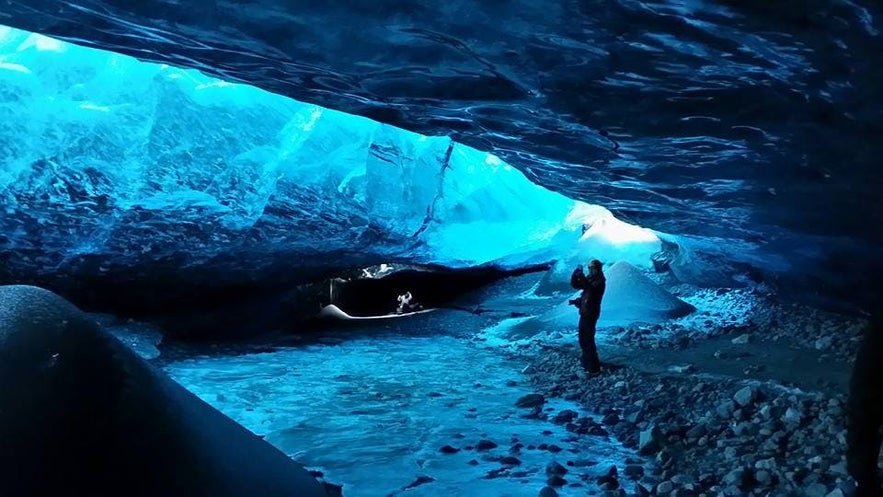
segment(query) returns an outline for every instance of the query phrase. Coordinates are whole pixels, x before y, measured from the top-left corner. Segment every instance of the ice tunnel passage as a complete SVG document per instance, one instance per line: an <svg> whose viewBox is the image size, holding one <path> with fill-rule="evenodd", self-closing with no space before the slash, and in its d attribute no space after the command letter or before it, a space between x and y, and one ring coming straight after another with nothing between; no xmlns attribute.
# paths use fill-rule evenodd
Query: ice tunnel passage
<svg viewBox="0 0 883 497"><path fill-rule="evenodd" d="M91 315L186 388L285 454L345 485L346 496L433 495L583 495L615 488L640 494L749 493L850 494L844 455L843 389L862 321L779 303L764 289L685 285L698 272L704 281L734 283L729 266L718 264L737 250L744 264L759 262L752 242L777 238L765 225L730 236L729 230L750 223L744 195L706 203L712 220L725 207L733 217L692 237L673 237L621 222L604 208L577 202L537 186L499 159L440 137L425 137L171 67L145 64L10 29L3 31L0 74L1 281L33 282L56 289L92 309L151 315L164 310L179 328L267 328L277 316L309 302L298 294L308 283L382 262L444 268L439 277L354 281L350 289L370 308L404 288L430 287L463 273L460 290L511 270L557 260L549 272L506 279L480 293L492 314L441 310L389 333L337 333L260 337L251 344L162 344L154 326L105 315ZM610 282L599 341L605 363L602 377L578 376L573 311L567 302L567 272L590 256L606 261ZM215 455L253 456L237 441L210 430L193 445ZM792 251L760 260L767 269L822 249L784 237L774 241ZM66 351L60 357L40 355L40 368L25 367L39 378L47 369L69 384L70 358ZM60 465L89 483L80 458L64 456ZM625 189L661 183L671 169L656 170ZM725 256L704 266L688 249ZM582 177L571 163L556 178L577 181ZM138 378L120 383L126 393L140 393ZM120 376L87 366L101 380L115 382ZM69 390L57 400L82 402L79 389ZM741 181L726 177L714 185L725 191ZM0 405L20 405L1 388ZM25 323L33 322L32 311L12 311ZM162 395L146 399L152 408L165 406ZM28 448L33 437L22 431L16 439ZM13 386L22 384L15 371L3 377ZM694 193L668 200L688 202L704 192ZM145 478L166 475L137 466ZM268 445L240 430L254 447ZM209 470L205 489L220 482ZM88 358L101 351L78 345ZM662 147L659 156L684 149ZM64 417L68 409L43 410Z"/></svg>
<svg viewBox="0 0 883 497"><path fill-rule="evenodd" d="M3 260L0 281L30 283L54 289L88 309L145 315L162 311L179 316L192 312L226 308L238 302L270 302L270 297L348 269L386 262L431 265L456 269L484 267L511 270L563 259L580 260L590 254L609 261L624 259L645 267L662 245L656 233L618 221L604 208L575 201L530 182L522 173L491 155L458 144L445 137L426 137L365 119L284 98L246 85L225 83L192 70L141 62L130 57L79 46L4 26L0 31L0 193L4 210L0 225Z"/></svg>

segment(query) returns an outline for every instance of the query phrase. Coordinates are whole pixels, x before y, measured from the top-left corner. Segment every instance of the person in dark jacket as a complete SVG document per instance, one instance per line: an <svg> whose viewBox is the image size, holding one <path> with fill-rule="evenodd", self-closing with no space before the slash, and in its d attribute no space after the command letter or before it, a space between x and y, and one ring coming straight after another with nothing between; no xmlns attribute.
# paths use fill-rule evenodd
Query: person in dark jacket
<svg viewBox="0 0 883 497"><path fill-rule="evenodd" d="M856 497L883 497L878 462L881 446L881 428L883 428L883 373L880 368L883 361L883 316L876 314L867 330L857 352L850 382L849 394L847 406L847 460L849 473L856 480L857 486Z"/></svg>
<svg viewBox="0 0 883 497"><path fill-rule="evenodd" d="M584 274L582 266L578 266L571 275L571 286L576 289L582 290L580 297L569 302L579 308L579 322L578 327L579 343L582 350L582 367L591 374L599 373L601 369L600 363L595 342L596 324L600 316L602 299L606 288L606 279L602 271L602 263L597 260L592 260L589 264L589 270L588 275Z"/></svg>

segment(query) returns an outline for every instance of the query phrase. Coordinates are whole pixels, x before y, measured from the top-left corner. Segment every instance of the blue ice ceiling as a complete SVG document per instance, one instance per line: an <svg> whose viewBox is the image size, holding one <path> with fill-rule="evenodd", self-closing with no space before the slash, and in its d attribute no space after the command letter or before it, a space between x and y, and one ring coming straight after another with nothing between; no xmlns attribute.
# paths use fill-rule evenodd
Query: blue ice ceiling
<svg viewBox="0 0 883 497"><path fill-rule="evenodd" d="M194 2L107 0L4 0L0 23L172 66L195 68L226 81L242 82L302 101L360 116L429 136L450 136L454 141L495 155L539 185L571 198L603 205L626 222L681 235L681 246L693 246L690 268L698 277L737 260L765 271L767 279L800 291L848 301L872 288L883 245L883 205L877 200L883 184L878 158L883 152L883 66L876 62L883 51L883 6L871 0L788 2L713 0L460 1L380 0L373 2L318 2L201 0Z"/></svg>
<svg viewBox="0 0 883 497"><path fill-rule="evenodd" d="M8 263L47 273L110 272L116 269L165 265L167 271L198 268L220 280L235 281L262 275L261 270L290 271L293 280L310 275L308 271L390 261L403 261L463 267L491 264L510 269L567 257L582 262L591 255L611 262L624 259L646 267L661 244L655 233L617 220L605 209L567 198L537 185L494 156L455 143L446 137L427 137L358 117L291 100L247 85L226 83L194 71L138 61L130 57L82 47L34 34L0 26L0 202L4 209L0 229L3 251L17 255Z"/></svg>

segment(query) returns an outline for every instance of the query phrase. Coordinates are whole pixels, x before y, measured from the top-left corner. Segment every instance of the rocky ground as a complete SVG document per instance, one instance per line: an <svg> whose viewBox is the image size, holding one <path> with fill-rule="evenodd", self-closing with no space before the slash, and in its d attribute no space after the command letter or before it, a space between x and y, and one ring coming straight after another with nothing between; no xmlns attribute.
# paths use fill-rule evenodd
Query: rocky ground
<svg viewBox="0 0 883 497"><path fill-rule="evenodd" d="M824 359L851 363L857 343L866 321L859 318L844 316L797 304L779 304L771 297L747 290L685 290L689 296L679 295L687 300L717 301L715 306L722 306L720 300L727 300L726 310L700 310L687 318L663 325L639 325L614 330L613 343L634 347L657 349L683 348L689 344L723 336L730 336L734 344L746 344L752 341L782 343L792 347L821 351ZM668 328L662 340L656 338L664 327Z"/></svg>
<svg viewBox="0 0 883 497"><path fill-rule="evenodd" d="M580 372L575 330L550 330L540 336L511 340L503 334L491 343L486 333L472 338L510 353L514 363L527 365L523 372L535 392L517 401L524 417L543 419L567 429L564 438L550 437L548 443L534 443L526 438L466 440L455 439L437 449L444 454L469 453L471 465L490 465L486 478L533 477L537 466L524 467L523 454L548 453L544 488L533 488L524 494L545 496L574 495L739 496L743 495L828 497L849 496L854 486L846 471L844 410L851 365L865 321L811 308L778 304L772 296L747 289L708 290L684 286L671 291L697 308L697 313L665 323L605 329L599 335L599 347L606 371L589 379ZM614 439L640 454L614 467L602 467L602 457L573 450L585 436ZM414 481L393 495L405 494L434 481L431 475L416 475ZM553 398L576 402L592 417L560 406ZM498 307L509 312L520 304L506 301ZM329 495L340 495L340 486L329 485ZM498 321L499 315L487 316L488 325Z"/></svg>
<svg viewBox="0 0 883 497"><path fill-rule="evenodd" d="M539 397L534 397L533 415L566 424L569 431L584 436L613 437L644 456L596 481L598 492L624 496L623 486L634 489L638 495L692 496L785 495L831 497L850 494L854 486L846 471L844 406L850 366L864 324L862 320L829 314L816 310L767 302L753 309L751 316L734 323L713 315L692 317L707 325L704 330L674 322L663 326L681 327L664 333L653 327L636 326L613 331L611 343L601 347L602 360L614 360L600 376L586 378L579 372L576 346L535 343L511 353L530 364L526 371L538 395L579 401L588 410L599 414L597 419L579 417L575 412L555 413L542 409ZM550 486L541 490L542 497L556 496L555 480L550 477ZM620 485L632 479L637 485Z"/></svg>

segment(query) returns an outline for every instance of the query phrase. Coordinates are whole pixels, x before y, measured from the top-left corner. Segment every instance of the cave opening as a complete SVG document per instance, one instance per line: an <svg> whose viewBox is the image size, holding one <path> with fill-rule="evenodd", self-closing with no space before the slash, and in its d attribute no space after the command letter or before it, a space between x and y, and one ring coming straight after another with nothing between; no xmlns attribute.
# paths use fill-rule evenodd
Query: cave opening
<svg viewBox="0 0 883 497"><path fill-rule="evenodd" d="M549 270L552 264L544 264L508 271L493 267L451 269L440 267L407 265L397 268L395 264L383 264L360 270L361 273L367 276L353 279L333 278L327 281L328 286L327 303L336 305L349 314L355 316L379 316L393 314L397 307L397 297L407 293L412 295L414 303L426 308L458 308L475 311L457 304L457 298L505 278Z"/></svg>

